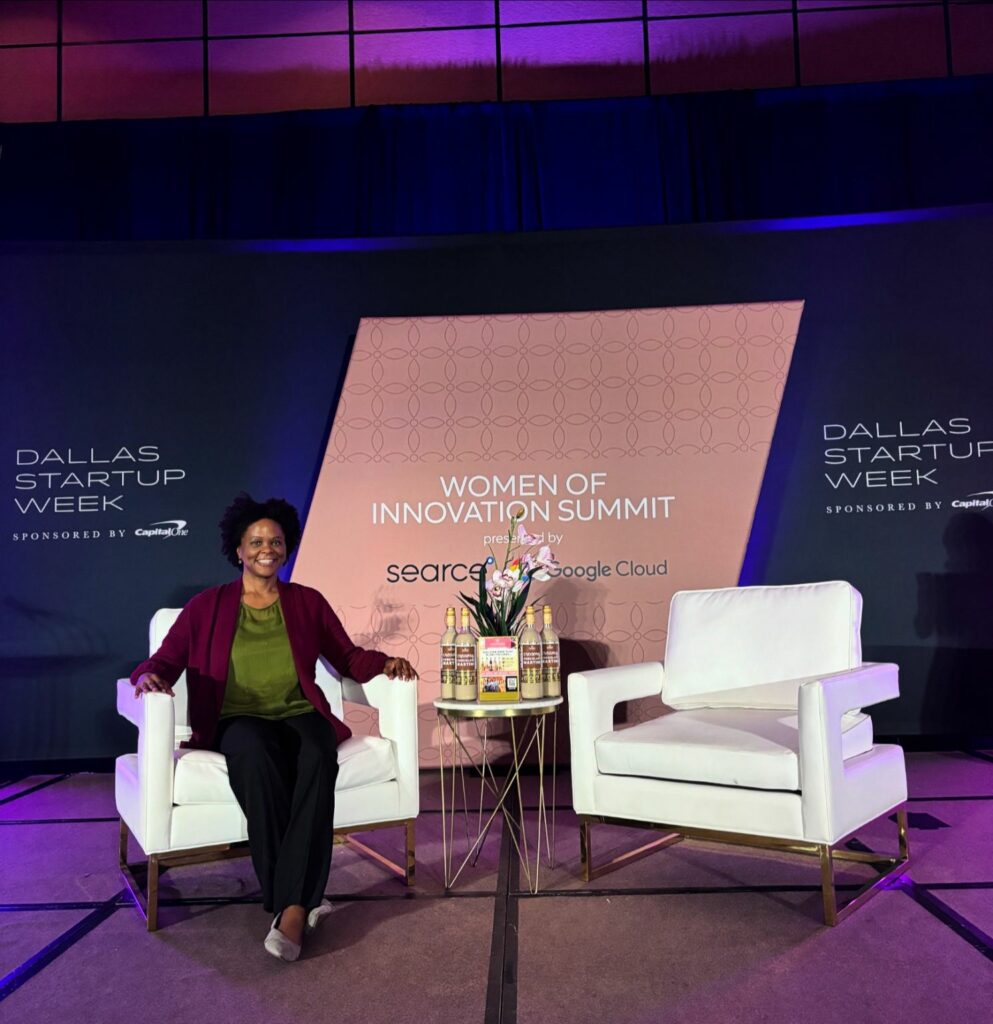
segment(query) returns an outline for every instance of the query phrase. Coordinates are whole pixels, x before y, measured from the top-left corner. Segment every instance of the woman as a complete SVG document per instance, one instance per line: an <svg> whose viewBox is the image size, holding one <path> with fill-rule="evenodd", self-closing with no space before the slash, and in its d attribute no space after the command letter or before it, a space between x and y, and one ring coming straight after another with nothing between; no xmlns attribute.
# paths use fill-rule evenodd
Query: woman
<svg viewBox="0 0 993 1024"><path fill-rule="evenodd" d="M155 691L172 695L174 682L186 670L191 739L185 746L218 750L226 756L231 787L247 819L251 857L262 888L264 908L276 915L264 943L267 952L288 962L298 959L304 937L331 911L323 896L330 868L338 745L351 731L333 715L315 677L317 659L323 655L339 673L362 683L383 672L391 678L412 679L417 677L409 661L354 646L324 596L312 588L280 581L277 574L301 539L298 511L280 498L259 503L243 492L231 503L220 523L223 554L242 573L239 580L201 592L187 603L158 650L131 673L135 697Z"/></svg>

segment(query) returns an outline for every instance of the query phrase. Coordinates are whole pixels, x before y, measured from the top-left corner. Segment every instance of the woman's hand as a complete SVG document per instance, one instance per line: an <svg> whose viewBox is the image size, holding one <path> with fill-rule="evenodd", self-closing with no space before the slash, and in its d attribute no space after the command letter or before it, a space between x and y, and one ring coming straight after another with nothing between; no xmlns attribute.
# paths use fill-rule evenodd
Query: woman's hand
<svg viewBox="0 0 993 1024"><path fill-rule="evenodd" d="M413 680L418 678L417 674L410 662L402 658L389 658L386 662L383 670L386 675L391 679Z"/></svg>
<svg viewBox="0 0 993 1024"><path fill-rule="evenodd" d="M143 693L161 692L174 697L174 693L171 685L156 674L151 672L146 672L141 675L134 687L134 695L135 699L139 699Z"/></svg>

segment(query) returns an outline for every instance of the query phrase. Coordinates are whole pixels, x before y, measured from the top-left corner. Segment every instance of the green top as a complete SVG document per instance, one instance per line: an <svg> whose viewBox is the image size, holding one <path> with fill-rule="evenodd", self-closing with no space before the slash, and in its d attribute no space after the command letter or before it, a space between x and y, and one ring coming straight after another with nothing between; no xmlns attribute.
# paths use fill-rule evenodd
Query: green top
<svg viewBox="0 0 993 1024"><path fill-rule="evenodd" d="M301 690L280 605L279 599L264 609L256 609L242 603L232 648L227 682L221 716L248 715L268 719L282 719L314 711L314 707L304 696Z"/></svg>

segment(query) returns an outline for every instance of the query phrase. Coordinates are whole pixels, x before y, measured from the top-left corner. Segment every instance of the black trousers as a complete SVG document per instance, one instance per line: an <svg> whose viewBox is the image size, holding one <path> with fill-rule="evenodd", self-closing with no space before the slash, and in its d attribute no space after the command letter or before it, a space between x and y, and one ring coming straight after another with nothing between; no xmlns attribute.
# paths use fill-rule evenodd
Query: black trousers
<svg viewBox="0 0 993 1024"><path fill-rule="evenodd" d="M270 720L249 716L234 716L221 721L217 748L226 756L231 787L247 819L251 858L262 889L264 908L275 915L290 905L300 904L309 910L319 905L325 892L331 863L335 783L338 771L336 734L328 721L316 711L281 720Z"/></svg>

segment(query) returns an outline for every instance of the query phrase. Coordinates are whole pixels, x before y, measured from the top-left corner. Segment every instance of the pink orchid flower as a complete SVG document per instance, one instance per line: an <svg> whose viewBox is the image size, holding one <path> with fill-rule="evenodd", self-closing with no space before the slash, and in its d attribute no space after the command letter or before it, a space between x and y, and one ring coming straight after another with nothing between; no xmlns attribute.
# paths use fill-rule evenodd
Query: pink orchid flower
<svg viewBox="0 0 993 1024"><path fill-rule="evenodd" d="M519 524L517 530L517 535L516 539L518 544L528 546L538 544L539 538L532 535L527 531L523 524Z"/></svg>

